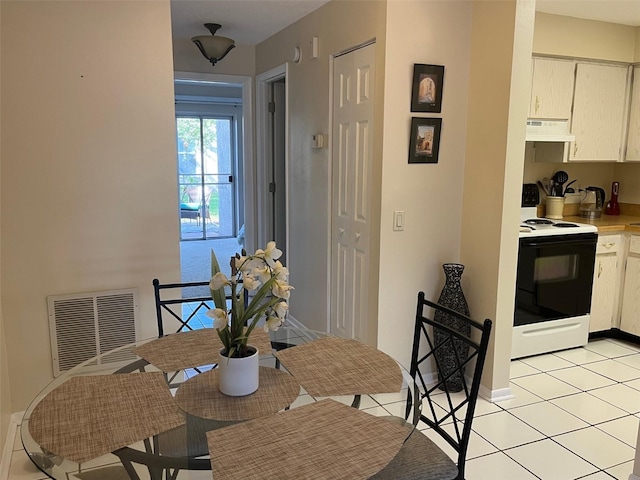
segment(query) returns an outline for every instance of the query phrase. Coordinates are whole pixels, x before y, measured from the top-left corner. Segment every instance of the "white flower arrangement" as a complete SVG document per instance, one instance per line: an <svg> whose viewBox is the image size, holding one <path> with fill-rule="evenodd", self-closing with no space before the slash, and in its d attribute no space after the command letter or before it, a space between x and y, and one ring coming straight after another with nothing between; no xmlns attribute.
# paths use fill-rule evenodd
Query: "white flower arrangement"
<svg viewBox="0 0 640 480"><path fill-rule="evenodd" d="M288 284L288 269L278 260L283 252L277 248L275 242L270 241L264 250L258 249L253 255L243 256L236 254L234 260L237 274L230 279L221 272L215 254L212 249L211 258L212 277L210 283L211 294L216 308L210 310L206 313L213 320L227 357L242 357L247 355L247 339L261 318L266 318L264 327L266 331L278 329L284 321L288 312L287 300L293 287ZM231 290L231 307L228 308L225 289L228 285ZM244 290L254 293L245 307ZM238 289L239 283L243 287Z"/></svg>

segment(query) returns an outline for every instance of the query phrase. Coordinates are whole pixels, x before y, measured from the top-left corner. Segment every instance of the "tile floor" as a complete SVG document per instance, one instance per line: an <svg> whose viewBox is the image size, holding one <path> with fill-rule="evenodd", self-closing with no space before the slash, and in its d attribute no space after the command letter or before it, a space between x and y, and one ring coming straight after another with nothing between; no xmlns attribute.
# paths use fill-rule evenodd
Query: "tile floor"
<svg viewBox="0 0 640 480"><path fill-rule="evenodd" d="M493 404L482 399L478 402L468 454L466 479L471 480L570 480L574 479L597 480L614 479L627 480L632 471L640 411L640 347L612 339L603 339L588 343L587 347L513 361L511 365L511 386L516 398ZM47 478L33 466L22 449L18 433L15 440L9 475L9 480L39 480ZM398 395L377 395L360 406L364 409L383 409L392 414L401 414L404 396ZM196 476L182 471L178 479L210 479L210 472L199 472Z"/></svg>

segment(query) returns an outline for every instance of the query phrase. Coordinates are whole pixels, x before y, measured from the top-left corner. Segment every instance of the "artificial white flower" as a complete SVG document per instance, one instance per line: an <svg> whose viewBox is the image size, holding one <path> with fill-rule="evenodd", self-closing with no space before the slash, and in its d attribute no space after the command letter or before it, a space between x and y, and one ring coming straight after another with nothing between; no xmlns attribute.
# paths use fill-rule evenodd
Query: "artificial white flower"
<svg viewBox="0 0 640 480"><path fill-rule="evenodd" d="M248 291L252 291L260 287L261 283L259 279L257 279L251 275L246 274L244 275L243 276L243 288L247 290Z"/></svg>
<svg viewBox="0 0 640 480"><path fill-rule="evenodd" d="M265 250L258 249L255 254L255 256L263 258L266 263L273 268L275 265L275 261L281 257L282 251L276 247L276 244L273 240L267 243Z"/></svg>
<svg viewBox="0 0 640 480"><path fill-rule="evenodd" d="M276 331L281 326L283 322L281 318L275 317L269 317L266 322L263 328L267 333L269 330Z"/></svg>
<svg viewBox="0 0 640 480"><path fill-rule="evenodd" d="M245 271L246 269L245 262L246 264L247 257L243 256L235 256L234 259L235 265L235 269L238 271Z"/></svg>
<svg viewBox="0 0 640 480"><path fill-rule="evenodd" d="M255 269L261 267L264 263L262 259L249 256L250 257L242 257L239 259L236 258L236 269L242 273L246 273L250 272Z"/></svg>
<svg viewBox="0 0 640 480"><path fill-rule="evenodd" d="M283 282L276 280L272 285L272 294L277 297L284 299L289 299L290 295L290 290L294 288L285 282Z"/></svg>
<svg viewBox="0 0 640 480"><path fill-rule="evenodd" d="M221 272L217 272L211 279L210 282L210 286L209 284L211 290L217 290L226 285L230 285L230 282L226 275Z"/></svg>
<svg viewBox="0 0 640 480"><path fill-rule="evenodd" d="M289 273L287 268L283 266L281 262L280 261L276 261L274 266L273 269L273 274L277 279L279 281L287 281L287 280Z"/></svg>
<svg viewBox="0 0 640 480"><path fill-rule="evenodd" d="M282 301L273 306L273 310L275 313L277 317L284 320L287 314L288 310L288 305L286 302Z"/></svg>
<svg viewBox="0 0 640 480"><path fill-rule="evenodd" d="M218 308L207 310L206 315L214 319L213 327L219 329L223 328L228 325L228 315L225 310Z"/></svg>
<svg viewBox="0 0 640 480"><path fill-rule="evenodd" d="M263 284L267 282L271 277L272 276L270 268L266 265L261 266L263 267L254 268L252 271L252 275L258 277Z"/></svg>

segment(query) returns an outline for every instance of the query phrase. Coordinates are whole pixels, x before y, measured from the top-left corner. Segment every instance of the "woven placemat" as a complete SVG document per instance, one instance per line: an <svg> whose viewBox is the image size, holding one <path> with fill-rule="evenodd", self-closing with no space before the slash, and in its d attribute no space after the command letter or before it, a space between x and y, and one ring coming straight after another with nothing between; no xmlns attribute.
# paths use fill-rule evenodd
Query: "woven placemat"
<svg viewBox="0 0 640 480"><path fill-rule="evenodd" d="M316 397L365 394L390 393L401 391L403 382L402 373L397 363L386 354L372 347L355 340L335 337L326 337L308 343L279 351L275 354L286 368L300 383L309 394Z"/></svg>
<svg viewBox="0 0 640 480"><path fill-rule="evenodd" d="M175 404L162 372L147 372L113 375L81 376L72 378L45 396L35 408L29 420L29 430L33 438L42 448L62 457L78 463L82 463L136 442L184 424L186 418Z"/></svg>
<svg viewBox="0 0 640 480"><path fill-rule="evenodd" d="M176 333L151 341L135 348L135 353L164 372L170 372L217 363L219 350L223 347L215 328L206 328L196 330ZM260 354L272 353L269 334L261 328L254 328L250 335L248 343L258 348Z"/></svg>
<svg viewBox="0 0 640 480"><path fill-rule="evenodd" d="M175 400L178 406L186 412L199 417L214 420L236 421L252 419L275 413L290 405L297 397L300 391L300 385L291 375L284 371L261 366L259 372L259 387L257 391L247 396L235 397L225 395L219 391L218 384L219 369L212 370L199 374L180 385L175 396Z"/></svg>
<svg viewBox="0 0 640 480"><path fill-rule="evenodd" d="M241 480L256 478L339 480L352 480L367 479L385 467L399 451L407 435L406 428L329 399L266 417L208 432L207 437L214 479Z"/></svg>

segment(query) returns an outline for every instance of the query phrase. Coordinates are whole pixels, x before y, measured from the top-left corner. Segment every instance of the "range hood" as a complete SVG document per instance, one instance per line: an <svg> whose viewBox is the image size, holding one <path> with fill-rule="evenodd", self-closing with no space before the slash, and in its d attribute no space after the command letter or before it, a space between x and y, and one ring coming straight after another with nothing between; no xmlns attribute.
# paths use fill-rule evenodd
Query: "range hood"
<svg viewBox="0 0 640 480"><path fill-rule="evenodd" d="M571 142L575 141L575 136L570 133L569 128L569 121L564 119L560 120L527 119L526 142Z"/></svg>

